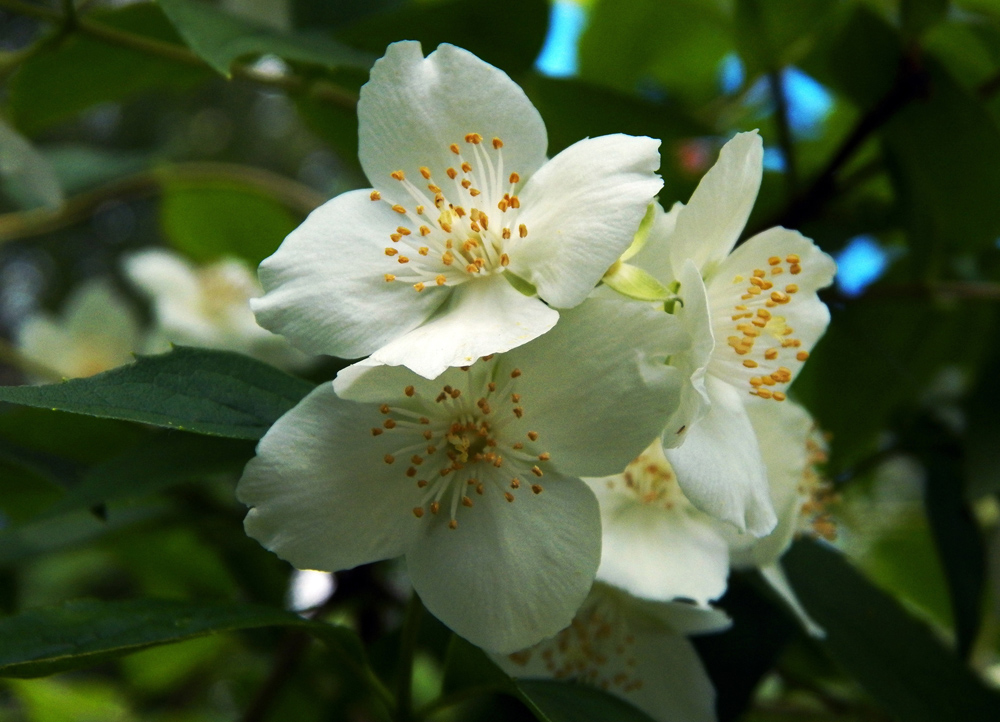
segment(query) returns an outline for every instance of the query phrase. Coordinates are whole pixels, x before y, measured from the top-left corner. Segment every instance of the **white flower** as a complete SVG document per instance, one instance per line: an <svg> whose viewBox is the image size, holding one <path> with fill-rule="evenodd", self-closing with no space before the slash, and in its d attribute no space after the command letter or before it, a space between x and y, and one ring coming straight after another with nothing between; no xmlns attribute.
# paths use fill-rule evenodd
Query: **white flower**
<svg viewBox="0 0 1000 722"><path fill-rule="evenodd" d="M602 516L603 546L597 579L622 588L640 598L662 601L678 598L690 599L703 605L721 596L725 590L729 568L757 568L814 634L818 628L803 611L778 564L796 533L806 531L829 537L834 528L822 510L829 493L814 468L825 459L825 446L807 411L790 401L778 406L755 403L748 406L748 414L760 444L769 484L769 496L779 515L776 529L762 538L736 531L732 526L697 510L682 492L680 474L666 458L659 443L652 444L620 474L600 479L586 479L598 498Z"/></svg>
<svg viewBox="0 0 1000 722"><path fill-rule="evenodd" d="M764 462L747 410L751 404L786 400L786 390L829 322L829 312L815 292L831 283L835 270L834 261L798 232L776 227L763 231L733 250L752 208L762 175L762 144L756 132L739 134L722 148L718 162L705 174L686 207L678 203L668 215L658 211L645 245L629 261L667 288L674 287L683 303L676 313L694 340L689 351L672 357L671 363L691 373L692 383L678 412L681 422L670 421L664 437L664 447L676 446L676 435L685 434L684 442L676 448L666 448L666 455L677 474L685 494L699 509L759 536L770 532L777 520L769 499Z"/></svg>
<svg viewBox="0 0 1000 722"><path fill-rule="evenodd" d="M677 324L668 316L632 303L594 299L564 314L554 330L514 351L447 371L434 382L399 367L356 365L342 372L334 385L321 385L268 431L238 485L238 498L252 508L245 521L246 532L299 568L335 571L404 554L412 583L428 609L456 632L483 648L506 653L524 648L566 626L590 589L600 556L600 520L596 499L578 476L610 473L622 467L658 434L663 416L676 404L681 376L651 349ZM657 322L655 344L640 335Z"/></svg>
<svg viewBox="0 0 1000 722"><path fill-rule="evenodd" d="M60 319L43 312L27 318L17 333L17 345L22 354L31 361L64 377L73 378L88 377L130 362L141 343L140 327L135 314L128 304L105 279L86 281L72 292L65 304ZM51 381L54 379L39 377L36 381Z"/></svg>
<svg viewBox="0 0 1000 722"><path fill-rule="evenodd" d="M714 690L697 654L688 639L688 635L724 630L731 623L722 611L681 603L657 603L638 599L610 586L597 583L569 626L553 637L531 648L505 656L495 655L494 659L505 672L516 678L547 678L575 680L600 688L627 700L659 722L712 722L716 719L714 707Z"/></svg>
<svg viewBox="0 0 1000 722"><path fill-rule="evenodd" d="M234 351L246 354L285 368L302 368L313 360L293 348L285 339L261 328L256 322L249 305L250 299L260 296L263 292L252 270L243 262L234 258L227 258L202 267L196 267L178 254L162 249L152 249L135 253L125 260L124 269L129 279L151 300L159 337L157 350L166 350L168 343Z"/></svg>
<svg viewBox="0 0 1000 722"><path fill-rule="evenodd" d="M391 44L362 89L358 109L360 162L374 189L341 194L312 213L260 267L266 295L252 304L260 324L284 335L306 351L353 358L370 354L374 363L405 366L430 379L452 366L468 365L481 356L512 349L550 330L562 309L576 306L590 293L607 268L627 248L651 200L660 189L658 140L617 134L584 140L546 161L547 138L543 120L520 88L504 73L462 49L445 43L424 59L418 42Z"/></svg>

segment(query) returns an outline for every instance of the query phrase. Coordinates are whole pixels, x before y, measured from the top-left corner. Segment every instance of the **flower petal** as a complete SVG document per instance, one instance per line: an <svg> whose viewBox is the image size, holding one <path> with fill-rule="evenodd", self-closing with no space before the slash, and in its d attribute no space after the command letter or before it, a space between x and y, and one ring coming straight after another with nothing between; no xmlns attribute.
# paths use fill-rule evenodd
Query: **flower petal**
<svg viewBox="0 0 1000 722"><path fill-rule="evenodd" d="M283 335L305 352L352 358L366 355L419 325L448 297L450 287L432 287L420 293L406 283L386 282L384 274L398 271L399 264L383 252L397 226L399 216L385 204L370 202L368 190L357 190L340 195L318 208L286 238L278 250L261 264L259 275L266 294L250 302L259 324L269 330Z"/></svg>
<svg viewBox="0 0 1000 722"><path fill-rule="evenodd" d="M666 421L662 439L664 448L673 448L683 443L687 432L707 411L710 404L705 387L705 377L715 344L708 304L708 296L699 271L692 261L687 260L680 270L681 295L684 302L675 308L675 317L690 339L688 347L670 356L670 364L677 369L685 380L681 388L680 402L676 410Z"/></svg>
<svg viewBox="0 0 1000 722"><path fill-rule="evenodd" d="M798 599L779 563L775 563L763 567L759 570L764 578L784 601L799 620L806 632L816 638L821 639L826 636L825 630L817 623L811 617Z"/></svg>
<svg viewBox="0 0 1000 722"><path fill-rule="evenodd" d="M456 530L442 524L424 525L421 536L412 543L406 557L412 584L428 609L455 632L484 649L505 653L525 648L567 626L590 589L600 559L600 520L596 499L584 483L577 479L548 474L544 492L507 503L500 494L489 493L477 497L475 507L462 510Z"/></svg>
<svg viewBox="0 0 1000 722"><path fill-rule="evenodd" d="M602 517L602 556L597 579L626 590L635 597L660 601L684 598L704 604L721 596L725 592L729 569L728 548L723 538L716 531L710 518L697 512L691 513L680 507L668 510L659 505L645 504L620 492L607 490L607 479L587 479L587 483L597 495Z"/></svg>
<svg viewBox="0 0 1000 722"><path fill-rule="evenodd" d="M372 354L371 361L388 365L404 365L426 378L436 378L448 367L470 365L481 357L510 350L544 334L556 324L559 314L536 298L523 295L498 274L491 277L469 281L455 288L446 304L422 325L395 339Z"/></svg>
<svg viewBox="0 0 1000 722"><path fill-rule="evenodd" d="M669 240L675 230L677 219L684 206L682 202L675 202L670 211L665 212L657 201L654 210L655 215L652 227L644 245L634 256L630 262L646 271L666 285L677 279L681 267L673 268L671 261L672 240Z"/></svg>
<svg viewBox="0 0 1000 722"><path fill-rule="evenodd" d="M688 203L678 215L675 230L670 239L670 250L673 268L680 268L685 260L692 259L705 276L710 274L714 265L723 260L732 249L741 234L752 209L760 186L762 176L763 150L761 138L756 131L738 134L723 146L717 161L701 180Z"/></svg>
<svg viewBox="0 0 1000 722"><path fill-rule="evenodd" d="M708 375L705 386L712 404L708 412L689 432L683 445L675 449L665 449L665 455L676 472L679 484L687 497L695 506L711 516L728 522L757 536L766 535L774 528L777 520L770 498L767 477L756 436L738 391L724 382Z"/></svg>
<svg viewBox="0 0 1000 722"><path fill-rule="evenodd" d="M372 435L371 429L384 421L377 406L338 399L331 384L322 384L276 422L258 444L256 456L247 465L237 488L238 500L251 507L244 524L247 534L298 568L334 571L401 555L420 525L411 510L418 504L421 493L397 464L387 464L383 457L396 451L400 440L390 434Z"/></svg>
<svg viewBox="0 0 1000 722"><path fill-rule="evenodd" d="M650 203L662 186L662 181L655 173L659 165L659 140L617 134L582 140L559 153L530 178L519 195L521 208L518 220L529 234L521 240L513 239L510 248L511 270L535 285L540 296L555 307L568 308L579 304L593 289L604 273L630 245Z"/></svg>
<svg viewBox="0 0 1000 722"><path fill-rule="evenodd" d="M665 363L667 354L684 347L687 340L674 317L646 304L607 298L594 298L562 314L558 325L542 337L501 357L500 366L504 371L515 368L522 372L518 379L524 426L537 432L561 472L581 476L605 476L618 473L660 433L664 419L671 415L679 402L682 374Z"/></svg>
<svg viewBox="0 0 1000 722"><path fill-rule="evenodd" d="M756 235L733 252L707 281L713 331L718 342L709 371L747 393L783 400L786 391L829 322L829 311L816 294L817 290L830 284L835 272L835 262L800 233L776 227Z"/></svg>
<svg viewBox="0 0 1000 722"><path fill-rule="evenodd" d="M359 160L369 180L390 202L410 205L411 198L404 188L389 177L392 172L403 170L407 178L420 178L420 167L427 167L438 182L445 178L446 168L459 163L449 149L450 144L457 143L464 147L466 134L478 133L489 143L495 136L503 140L504 177L514 170L526 179L545 162L547 136L542 118L519 86L500 70L459 47L444 43L424 59L419 42L405 41L391 44L372 69L369 82L362 87L357 111L359 123Z"/></svg>

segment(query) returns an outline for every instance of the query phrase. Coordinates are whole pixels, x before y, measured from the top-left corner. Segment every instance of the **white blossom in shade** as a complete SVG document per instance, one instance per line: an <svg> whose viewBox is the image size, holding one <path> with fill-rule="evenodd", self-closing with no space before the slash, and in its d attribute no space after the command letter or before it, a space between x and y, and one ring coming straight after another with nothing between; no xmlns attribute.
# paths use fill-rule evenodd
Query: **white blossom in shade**
<svg viewBox="0 0 1000 722"><path fill-rule="evenodd" d="M142 338L138 319L126 300L104 278L84 282L70 294L58 318L43 312L31 316L24 321L17 333L17 345L20 352L28 361L38 365L40 374L32 374L37 382L58 380L54 377L78 378L91 376L134 361L133 354L140 349Z"/></svg>
<svg viewBox="0 0 1000 722"><path fill-rule="evenodd" d="M585 480L598 498L602 522L602 557L597 578L641 598L658 601L682 598L704 605L724 594L730 568L757 568L813 634L819 629L804 613L781 570L779 560L799 532L830 538L834 527L824 510L830 494L815 468L825 459L825 445L808 413L793 401L777 406L751 402L747 410L761 449L767 475L769 496L779 516L776 528L763 538L736 531L734 527L696 509L681 490L679 472L669 463L659 443L654 443L628 465L623 473L603 478Z"/></svg>
<svg viewBox="0 0 1000 722"><path fill-rule="evenodd" d="M250 300L264 293L251 268L241 260L228 258L199 267L174 252L162 249L151 249L136 253L125 259L124 268L127 278L151 300L156 326L153 351L165 351L173 344L236 351L288 369L304 367L315 361L291 346L287 340L258 326L250 307Z"/></svg>
<svg viewBox="0 0 1000 722"><path fill-rule="evenodd" d="M373 189L346 192L315 210L259 268L266 295L252 303L259 322L307 351L355 358L371 354L372 363L405 366L430 379L450 367L466 365L482 356L515 348L548 331L557 322L558 310L579 305L631 241L647 207L660 188L658 140L619 134L585 139L546 160L547 137L542 119L523 92L506 74L464 50L445 43L424 59L419 42L393 43L374 67L359 100L359 158Z"/></svg>
<svg viewBox="0 0 1000 722"><path fill-rule="evenodd" d="M832 282L835 262L800 233L779 227L769 228L734 248L752 208L762 177L762 143L756 132L740 133L722 148L718 162L705 175L686 206L677 204L668 214L659 209L643 248L630 259L629 265L675 291L680 302L677 314L693 340L688 351L674 356L670 362L690 372L692 381L679 408L680 420L672 419L664 434L665 455L678 474L683 491L697 508L761 537L771 531L776 522L759 443L747 413L749 402L773 404L787 399L787 389L829 322L829 312L816 293ZM684 435L683 444L677 445L677 435Z"/></svg>
<svg viewBox="0 0 1000 722"><path fill-rule="evenodd" d="M555 636L527 649L508 655L494 655L494 659L503 670L515 678L544 678L579 681L614 694L631 703L659 722L712 722L716 719L714 707L714 690L697 654L687 636L724 630L730 626L730 619L722 611L680 602L652 602L634 597L609 585L597 583L571 623Z"/></svg>
<svg viewBox="0 0 1000 722"><path fill-rule="evenodd" d="M450 369L434 382L401 367L357 365L343 371L334 384L322 385L275 423L261 441L238 486L237 496L251 508L245 522L247 533L298 568L334 571L404 555L411 582L428 609L458 634L491 651L508 652L527 647L567 626L590 588L600 559L600 518L596 499L580 476L609 473L622 467L657 434L663 417L677 401L681 377L639 332L653 328L657 346L674 324L669 316L629 303L592 299L564 314L554 330L514 351L479 360L470 366Z"/></svg>

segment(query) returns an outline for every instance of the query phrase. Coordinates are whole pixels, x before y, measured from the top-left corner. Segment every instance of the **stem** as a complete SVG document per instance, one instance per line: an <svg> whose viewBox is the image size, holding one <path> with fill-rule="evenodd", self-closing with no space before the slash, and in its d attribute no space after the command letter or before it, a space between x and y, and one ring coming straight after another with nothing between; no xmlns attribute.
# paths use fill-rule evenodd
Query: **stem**
<svg viewBox="0 0 1000 722"><path fill-rule="evenodd" d="M927 74L920 66L917 58L909 54L902 59L896 80L884 96L862 116L820 173L815 178L806 190L797 195L779 216L747 232L747 237L767 228L779 225L790 228L797 228L805 221L815 217L823 207L837 192L836 178L840 171L868 139L913 100L927 93L929 80Z"/></svg>
<svg viewBox="0 0 1000 722"><path fill-rule="evenodd" d="M771 94L775 104L775 117L778 135L778 141L785 161L785 177L788 185L789 197L794 196L798 185L797 162L789 120L789 108L782 80L781 71L776 69L769 72L767 76Z"/></svg>
<svg viewBox="0 0 1000 722"><path fill-rule="evenodd" d="M325 201L325 196L302 184L266 170L236 164L215 162L191 162L170 165L124 178L70 198L57 209L42 208L9 213L0 215L0 243L12 240L45 234L87 219L97 207L107 200L124 196L146 196L161 192L165 184L172 181L206 182L216 180L231 181L252 187L274 198L291 210L301 215L306 215Z"/></svg>
<svg viewBox="0 0 1000 722"><path fill-rule="evenodd" d="M414 591L407 606L402 628L396 679L396 722L409 722L413 719L412 700L412 673L414 656L416 649L421 619L423 612L423 606L418 594Z"/></svg>
<svg viewBox="0 0 1000 722"><path fill-rule="evenodd" d="M73 20L59 12L18 0L0 0L0 9L36 18L40 20L61 25L68 30L77 31L105 42L188 65L209 69L208 64L188 48L117 29L75 14L74 10ZM234 63L231 69L233 76L293 93L304 93L352 111L356 109L357 99L356 95L327 81L309 81L297 75L274 75L262 73L243 63Z"/></svg>

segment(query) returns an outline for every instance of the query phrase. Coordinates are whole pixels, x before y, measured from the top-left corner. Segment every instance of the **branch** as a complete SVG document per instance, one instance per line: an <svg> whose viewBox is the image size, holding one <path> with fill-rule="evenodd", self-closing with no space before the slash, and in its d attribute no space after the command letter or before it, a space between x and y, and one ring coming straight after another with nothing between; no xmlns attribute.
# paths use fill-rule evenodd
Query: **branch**
<svg viewBox="0 0 1000 722"><path fill-rule="evenodd" d="M171 165L129 176L70 198L57 209L41 208L4 214L0 215L0 243L12 240L45 234L87 219L97 207L107 200L124 196L149 196L160 192L166 182L177 180L192 181L230 180L252 187L273 197L289 209L304 216L327 200L322 194L298 182L263 169L222 162L191 162Z"/></svg>
<svg viewBox="0 0 1000 722"><path fill-rule="evenodd" d="M750 236L764 229L776 226L795 228L817 215L822 208L837 192L837 175L866 141L911 101L927 94L929 87L929 77L920 65L917 56L913 54L903 57L894 83L883 97L863 115L825 166L806 189L792 200L781 214L746 234Z"/></svg>
<svg viewBox="0 0 1000 722"><path fill-rule="evenodd" d="M104 42L180 63L205 68L211 67L188 48L111 27L77 15L70 18L56 11L19 0L0 0L0 9L60 25L70 31L77 31ZM249 65L236 62L231 68L233 76L293 93L305 93L352 111L356 109L357 95L326 81L308 81L304 78L293 74L275 75L259 72Z"/></svg>

